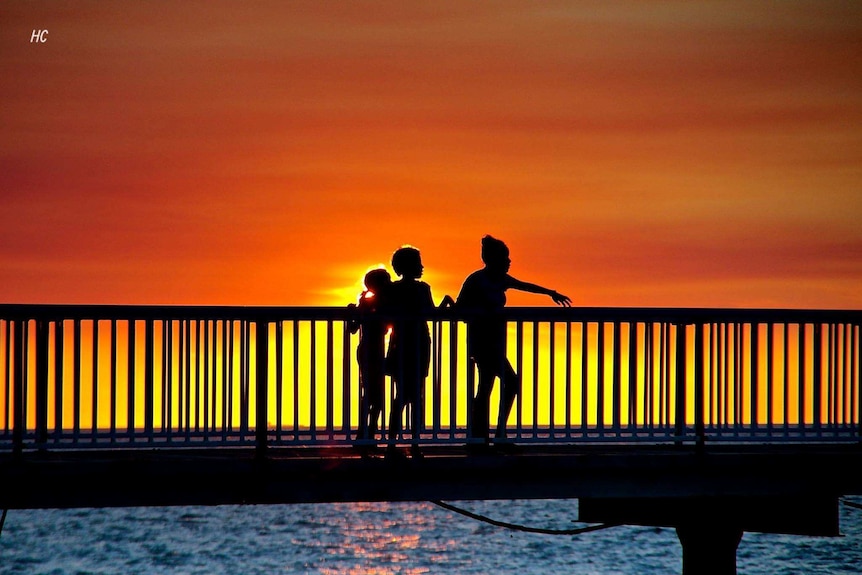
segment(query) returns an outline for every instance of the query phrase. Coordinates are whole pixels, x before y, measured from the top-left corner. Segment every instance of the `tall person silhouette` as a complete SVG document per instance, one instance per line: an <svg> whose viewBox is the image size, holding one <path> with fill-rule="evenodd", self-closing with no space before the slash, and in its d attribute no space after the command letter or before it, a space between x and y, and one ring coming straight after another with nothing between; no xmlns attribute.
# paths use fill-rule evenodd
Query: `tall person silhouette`
<svg viewBox="0 0 862 575"><path fill-rule="evenodd" d="M570 298L551 289L516 279L508 273L511 263L508 246L499 239L487 235L482 238L481 256L485 267L472 273L465 279L456 302L456 307L473 313L468 320L467 339L468 353L475 363L478 371L478 385L471 412L471 437L489 441L490 398L495 379L501 379L501 405L495 438L505 439L507 421L516 397L520 392L521 382L506 356L506 322L502 315L506 300L506 290L513 289L547 295L558 305L571 306Z"/></svg>

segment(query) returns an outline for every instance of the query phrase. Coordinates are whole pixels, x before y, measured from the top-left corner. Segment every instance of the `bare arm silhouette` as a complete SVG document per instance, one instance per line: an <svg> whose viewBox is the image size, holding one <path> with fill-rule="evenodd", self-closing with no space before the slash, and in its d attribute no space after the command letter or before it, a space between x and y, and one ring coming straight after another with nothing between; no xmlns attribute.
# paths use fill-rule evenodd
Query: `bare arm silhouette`
<svg viewBox="0 0 862 575"><path fill-rule="evenodd" d="M547 295L557 304L566 307L571 307L571 299L567 296L563 295L556 291L531 283L522 281L512 277L508 276L510 288L532 293Z"/></svg>

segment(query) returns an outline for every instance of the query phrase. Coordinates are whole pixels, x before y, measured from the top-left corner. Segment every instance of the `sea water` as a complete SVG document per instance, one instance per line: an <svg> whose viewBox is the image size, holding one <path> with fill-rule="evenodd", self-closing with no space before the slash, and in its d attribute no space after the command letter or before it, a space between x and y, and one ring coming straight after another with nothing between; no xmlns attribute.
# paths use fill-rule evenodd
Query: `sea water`
<svg viewBox="0 0 862 575"><path fill-rule="evenodd" d="M674 529L630 526L621 526L575 535L539 534L497 526L452 512L428 502L406 503L376 503L114 508L55 510L9 510L0 538L0 574L67 575L103 574L228 575L280 574L367 575L442 573L467 574L583 574L589 575L656 574L668 575L681 573L681 548ZM862 572L862 510L841 503L840 516L842 537L815 537L745 533L736 553L739 575L814 574L856 574ZM567 530L587 525L577 522L577 500L450 501L469 511L501 522L552 530ZM862 497L845 500L862 503Z"/></svg>

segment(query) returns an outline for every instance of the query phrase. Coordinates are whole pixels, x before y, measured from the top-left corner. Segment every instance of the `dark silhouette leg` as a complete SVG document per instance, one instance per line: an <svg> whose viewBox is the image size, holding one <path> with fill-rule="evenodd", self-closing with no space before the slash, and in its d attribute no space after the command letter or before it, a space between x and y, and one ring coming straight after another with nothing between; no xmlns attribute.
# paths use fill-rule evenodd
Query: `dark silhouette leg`
<svg viewBox="0 0 862 575"><path fill-rule="evenodd" d="M391 408L389 426L389 436L390 444L394 445L401 430L401 421L404 404L401 392L399 390L393 400Z"/></svg>
<svg viewBox="0 0 862 575"><path fill-rule="evenodd" d="M369 402L369 406L368 411L369 413L367 429L367 438L374 439L378 432L378 422L381 416L382 410L380 403L374 402Z"/></svg>
<svg viewBox="0 0 862 575"><path fill-rule="evenodd" d="M508 419L516 398L520 392L521 386L520 376L515 371L507 360L501 375L501 408L499 414L496 435L497 438L505 438Z"/></svg>
<svg viewBox="0 0 862 575"><path fill-rule="evenodd" d="M357 351L357 360L359 364L359 425L356 437L357 440L365 439L367 435L367 367L364 360L364 355L359 348Z"/></svg>
<svg viewBox="0 0 862 575"><path fill-rule="evenodd" d="M414 458L419 458L421 455L419 448L422 426L424 418L424 395L423 391L424 385L424 377L417 377L413 395L410 406L411 411L410 414L411 435L412 441L411 451Z"/></svg>
<svg viewBox="0 0 862 575"><path fill-rule="evenodd" d="M487 439L489 438L489 426L490 398L495 378L494 370L483 369L482 365L477 365L478 369L478 388L473 403L473 407L471 415L472 429L472 437Z"/></svg>
<svg viewBox="0 0 862 575"><path fill-rule="evenodd" d="M361 392L360 403L360 414L359 429L357 435L357 439L367 439L369 436L369 428L368 424L369 416L369 400L367 390L363 384Z"/></svg>
<svg viewBox="0 0 862 575"><path fill-rule="evenodd" d="M367 438L372 440L375 439L379 429L380 421L384 403L385 391L385 376L381 368L375 375L374 379L369 380L370 385L364 388L365 396L364 412L367 416L367 423L364 419L362 423L367 425Z"/></svg>
<svg viewBox="0 0 862 575"><path fill-rule="evenodd" d="M418 443L419 437L421 431L424 418L424 390L425 378L417 374L411 401L411 429L414 439L414 443Z"/></svg>
<svg viewBox="0 0 862 575"><path fill-rule="evenodd" d="M409 400L405 393L404 384L402 380L393 378L395 391L395 395L392 400L389 424L389 446L394 449L395 444L402 429L402 420L403 412Z"/></svg>

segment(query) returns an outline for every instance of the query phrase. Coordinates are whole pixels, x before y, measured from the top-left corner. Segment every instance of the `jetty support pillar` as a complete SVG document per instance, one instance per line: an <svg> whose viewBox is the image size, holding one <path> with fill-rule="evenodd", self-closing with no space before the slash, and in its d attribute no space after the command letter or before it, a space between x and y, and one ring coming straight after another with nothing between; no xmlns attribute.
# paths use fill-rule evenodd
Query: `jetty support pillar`
<svg viewBox="0 0 862 575"><path fill-rule="evenodd" d="M736 551L745 531L754 532L817 536L839 536L838 498L835 494L811 492L776 496L659 497L643 498L579 498L579 521L594 523L608 523L675 528L683 550L682 575L736 575Z"/></svg>
<svg viewBox="0 0 862 575"><path fill-rule="evenodd" d="M682 546L682 575L737 575L736 552L743 535L742 529L729 525L710 523L692 523L685 525L681 525L676 528L677 535Z"/></svg>

